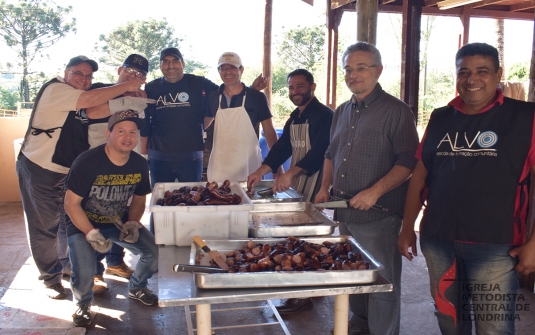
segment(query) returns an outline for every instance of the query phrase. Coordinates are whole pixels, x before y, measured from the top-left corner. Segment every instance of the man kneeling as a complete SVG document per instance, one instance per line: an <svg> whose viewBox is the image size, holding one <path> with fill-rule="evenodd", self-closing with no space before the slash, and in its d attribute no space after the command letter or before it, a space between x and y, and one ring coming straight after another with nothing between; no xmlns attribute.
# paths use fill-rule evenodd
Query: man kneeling
<svg viewBox="0 0 535 335"><path fill-rule="evenodd" d="M73 325L78 326L88 326L91 322L90 315L93 296L93 279L96 274L96 252L105 253L109 250L114 242L136 254L141 255L129 283L129 297L140 301L146 305L155 305L159 298L147 288L148 280L158 266L158 251L153 235L139 222L144 212L146 196L151 191L150 187L148 165L143 157L132 151L138 140L138 130L146 124L133 111L121 111L112 115L108 122L107 143L82 153L74 162L67 178L66 184L65 209L68 215L67 226L68 244L72 266L71 285L74 297L77 302L78 309L73 315ZM128 199L133 197L128 209Z"/></svg>

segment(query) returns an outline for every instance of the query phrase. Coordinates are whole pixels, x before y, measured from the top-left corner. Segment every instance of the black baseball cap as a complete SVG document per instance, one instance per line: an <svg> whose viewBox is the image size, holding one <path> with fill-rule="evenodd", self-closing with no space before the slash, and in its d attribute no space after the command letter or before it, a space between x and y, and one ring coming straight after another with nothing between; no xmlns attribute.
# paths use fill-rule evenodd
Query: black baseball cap
<svg viewBox="0 0 535 335"><path fill-rule="evenodd" d="M82 55L71 58L70 60L66 67L67 68L83 63L88 63L92 68L93 72L99 71L98 70L98 65L96 61L92 60L85 56Z"/></svg>
<svg viewBox="0 0 535 335"><path fill-rule="evenodd" d="M136 123L139 129L145 128L145 124L144 120L140 119L137 113L134 112L130 110L126 110L124 111L120 111L116 112L112 115L108 121L108 128L110 131L112 127L116 124L123 121L131 121Z"/></svg>
<svg viewBox="0 0 535 335"><path fill-rule="evenodd" d="M144 57L138 54L130 54L125 60L122 66L127 67L132 67L137 69L144 73L146 75L148 72L148 60Z"/></svg>
<svg viewBox="0 0 535 335"><path fill-rule="evenodd" d="M166 56L171 55L179 59L183 60L183 59L182 55L178 49L173 47L169 47L171 48L166 48L161 51L160 60L161 60Z"/></svg>

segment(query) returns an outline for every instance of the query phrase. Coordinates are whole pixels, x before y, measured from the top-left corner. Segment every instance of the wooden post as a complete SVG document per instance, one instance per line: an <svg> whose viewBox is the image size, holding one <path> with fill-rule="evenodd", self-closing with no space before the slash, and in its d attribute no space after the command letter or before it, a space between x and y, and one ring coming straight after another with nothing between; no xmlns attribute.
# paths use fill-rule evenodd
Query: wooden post
<svg viewBox="0 0 535 335"><path fill-rule="evenodd" d="M326 0L326 6L327 4L326 13L326 25L327 29L326 36L327 45L326 56L326 80L325 103L326 105L333 109L332 102L330 99L331 95L330 96L331 88L331 76L333 76L332 72L332 37L333 33L332 28L333 17L332 19L333 12L331 8L331 0Z"/></svg>
<svg viewBox="0 0 535 335"><path fill-rule="evenodd" d="M461 17L460 17L463 28L462 45L464 45L468 44L469 40L469 33L470 19L472 6L470 5L466 5L462 7L462 12Z"/></svg>
<svg viewBox="0 0 535 335"><path fill-rule="evenodd" d="M327 0L327 51L326 88L326 95L325 104L334 110L336 107L337 76L338 58L338 28L340 24L343 13L343 9L339 8L333 9L331 7L331 0Z"/></svg>
<svg viewBox="0 0 535 335"><path fill-rule="evenodd" d="M339 38L338 40L339 33L338 29L341 22L342 16L344 12L341 8L334 9L333 18L333 32L332 55L332 70L331 93L331 100L330 98L331 105L330 107L334 110L337 104L336 99L337 88L338 68L338 56L339 58L338 50Z"/></svg>
<svg viewBox="0 0 535 335"><path fill-rule="evenodd" d="M268 81L267 86L264 90L266 96L271 110L271 96L272 90L271 67L271 55L272 33L272 6L273 0L266 0L265 13L264 38L264 44L263 46L264 50L263 61L263 76L269 77Z"/></svg>
<svg viewBox="0 0 535 335"><path fill-rule="evenodd" d="M378 0L358 0L356 5L357 11L357 40L360 41L367 42L371 44L376 45L377 28L378 4Z"/></svg>
<svg viewBox="0 0 535 335"><path fill-rule="evenodd" d="M419 83L419 48L420 44L422 4L422 0L404 0L402 8L403 13L402 26L402 47L401 86L400 91L402 100L409 105L415 116L416 121L418 118L418 105Z"/></svg>

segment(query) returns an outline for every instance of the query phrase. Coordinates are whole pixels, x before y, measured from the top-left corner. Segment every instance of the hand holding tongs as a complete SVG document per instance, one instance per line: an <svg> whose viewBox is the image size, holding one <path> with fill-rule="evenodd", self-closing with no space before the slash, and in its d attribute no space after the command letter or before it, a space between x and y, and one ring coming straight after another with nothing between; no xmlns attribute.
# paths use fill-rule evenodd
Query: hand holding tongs
<svg viewBox="0 0 535 335"><path fill-rule="evenodd" d="M351 207L349 204L349 200L332 196L333 197L330 197L328 202L314 204L311 206L318 208L346 208ZM373 204L370 208L376 210L384 212L389 212L389 209L377 204ZM353 196L337 189L335 189L335 190L352 197L355 197Z"/></svg>

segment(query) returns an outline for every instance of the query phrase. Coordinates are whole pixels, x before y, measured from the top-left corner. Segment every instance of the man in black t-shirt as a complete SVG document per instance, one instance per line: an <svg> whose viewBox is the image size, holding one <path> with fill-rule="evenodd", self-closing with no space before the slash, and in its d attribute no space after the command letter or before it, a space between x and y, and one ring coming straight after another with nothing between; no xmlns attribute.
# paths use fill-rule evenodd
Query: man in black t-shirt
<svg viewBox="0 0 535 335"><path fill-rule="evenodd" d="M134 271L124 262L124 249L115 243L108 253L98 255L97 274L94 279L95 283L93 289L95 295L104 293L109 290L108 286L103 277L104 271L104 266L101 261L106 257L106 274L113 275L129 279L131 275ZM90 149L106 143L106 133L108 121L111 116L107 104L101 105L81 110L77 112L77 117L82 123L87 125L87 140ZM140 80L144 81L148 72L148 60L144 57L138 54L130 54L124 61L117 71L119 76L116 84L93 83L89 89L92 90L115 85L135 80ZM70 262L68 258L67 238L59 238L58 242L59 258L62 263L69 262L68 270L70 268ZM145 91L141 90L134 92L127 92L115 98L126 96L146 97ZM66 236L65 218L61 218L58 230L58 236ZM134 150L139 152L139 144ZM88 119L87 114L93 115Z"/></svg>
<svg viewBox="0 0 535 335"><path fill-rule="evenodd" d="M145 125L132 110L114 113L108 122L107 143L83 153L75 160L66 181L65 209L67 213L67 231L70 257L72 265L71 287L78 306L77 310L73 315L73 325L78 326L86 326L90 324L93 279L96 274L96 253L106 253L115 242L141 257L129 282L129 297L140 301L146 305L155 305L159 298L147 288L148 281L158 266L158 249L154 241L154 236L139 222L144 212L146 196L151 191L146 160L138 154L131 152L138 142L138 129ZM128 201L132 196L132 200L128 209Z"/></svg>
<svg viewBox="0 0 535 335"><path fill-rule="evenodd" d="M156 104L149 106L145 112L147 125L141 132L141 154L148 154L150 168L151 184L162 182L172 182L176 179L180 182L197 182L201 180L203 165L204 141L204 119L207 113L206 107L208 93L218 89L217 85L205 77L188 74L184 74L185 63L181 52L176 48L170 47L161 51L160 60L160 67L163 77L154 80L145 85L145 90L148 98L156 100ZM256 90L260 90L266 87L267 79L260 76L255 79L251 87Z"/></svg>

